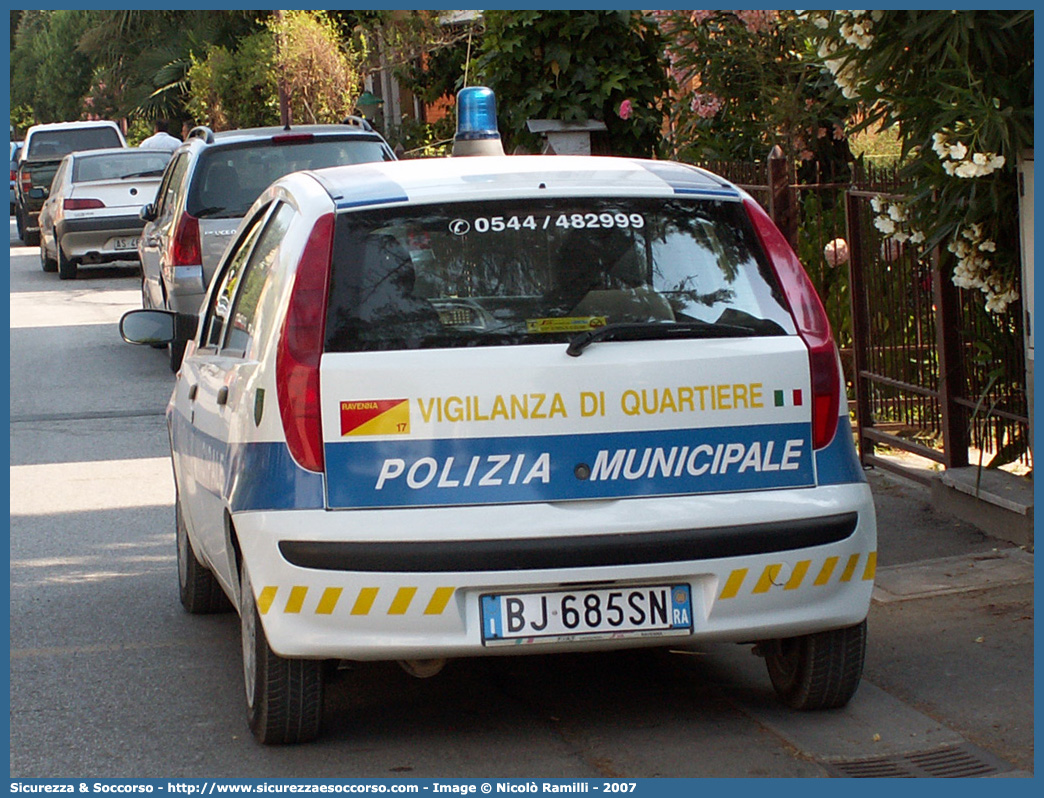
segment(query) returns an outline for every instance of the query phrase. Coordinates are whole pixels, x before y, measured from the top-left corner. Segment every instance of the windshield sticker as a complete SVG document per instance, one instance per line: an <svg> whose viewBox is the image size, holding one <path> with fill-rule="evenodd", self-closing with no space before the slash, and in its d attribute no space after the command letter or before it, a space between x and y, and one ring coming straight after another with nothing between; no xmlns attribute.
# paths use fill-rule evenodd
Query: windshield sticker
<svg viewBox="0 0 1044 798"><path fill-rule="evenodd" d="M410 434L410 423L409 400L405 399L383 400L345 401L340 402L341 437L350 436L405 435Z"/></svg>
<svg viewBox="0 0 1044 798"><path fill-rule="evenodd" d="M555 501L692 494L809 486L814 483L809 423L757 426L497 438L442 439L423 441L370 441L352 444L328 442L326 448L328 499L330 507L393 507Z"/></svg>
<svg viewBox="0 0 1044 798"><path fill-rule="evenodd" d="M448 231L457 236L464 236L473 230L480 234L527 230L570 229L643 229L646 225L645 217L640 213L606 212L590 213L570 213L535 215L487 216L476 217L472 220L457 218L450 222Z"/></svg>
<svg viewBox="0 0 1044 798"><path fill-rule="evenodd" d="M540 318L526 320L526 332L530 334L555 334L581 332L607 326L607 316L587 316L582 317Z"/></svg>

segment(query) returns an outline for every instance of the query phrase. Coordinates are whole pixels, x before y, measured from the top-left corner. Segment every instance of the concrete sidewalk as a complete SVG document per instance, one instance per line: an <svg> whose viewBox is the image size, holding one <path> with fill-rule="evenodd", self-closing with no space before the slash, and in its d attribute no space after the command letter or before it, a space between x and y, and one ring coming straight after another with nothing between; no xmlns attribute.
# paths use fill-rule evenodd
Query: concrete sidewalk
<svg viewBox="0 0 1044 798"><path fill-rule="evenodd" d="M987 536L974 526L933 506L929 489L879 470L867 471L878 512L878 572L870 616L865 681L959 735L945 745L960 747L960 739L970 744L964 753L978 749L996 757L994 770L1004 775L1027 775L1033 772L1034 739L1033 734L1033 555L1008 542ZM905 745L911 751L924 751L924 740L881 740L882 754L901 757Z"/></svg>

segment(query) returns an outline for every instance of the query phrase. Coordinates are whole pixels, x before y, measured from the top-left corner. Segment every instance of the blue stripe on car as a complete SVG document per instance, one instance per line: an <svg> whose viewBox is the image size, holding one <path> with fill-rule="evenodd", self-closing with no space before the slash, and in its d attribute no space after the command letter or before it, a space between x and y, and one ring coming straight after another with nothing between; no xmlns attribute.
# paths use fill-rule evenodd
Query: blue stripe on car
<svg viewBox="0 0 1044 798"><path fill-rule="evenodd" d="M325 447L329 507L333 508L366 507L443 506L662 496L813 486L814 480L809 423L610 433L422 440L328 441Z"/></svg>
<svg viewBox="0 0 1044 798"><path fill-rule="evenodd" d="M668 184L676 194L713 197L726 197L736 199L740 197L739 193L731 184L717 177L683 165L668 163L652 162L642 164L643 168Z"/></svg>
<svg viewBox="0 0 1044 798"><path fill-rule="evenodd" d="M352 172L358 178L338 184L335 194L328 185L337 210L343 210L374 205L402 202L408 201L408 197L403 187L376 170L359 167Z"/></svg>
<svg viewBox="0 0 1044 798"><path fill-rule="evenodd" d="M847 417L842 417L834 438L828 446L816 451L816 463L817 481L819 485L834 485L867 482L866 477L858 457L852 436L849 431L849 425Z"/></svg>
<svg viewBox="0 0 1044 798"><path fill-rule="evenodd" d="M260 510L324 509L323 475L300 468L293 459L284 441L229 444L202 432L191 424L182 413L172 411L169 416L171 427L171 442L176 455L187 456L193 460L193 475L199 488L210 492L225 501L232 512Z"/></svg>

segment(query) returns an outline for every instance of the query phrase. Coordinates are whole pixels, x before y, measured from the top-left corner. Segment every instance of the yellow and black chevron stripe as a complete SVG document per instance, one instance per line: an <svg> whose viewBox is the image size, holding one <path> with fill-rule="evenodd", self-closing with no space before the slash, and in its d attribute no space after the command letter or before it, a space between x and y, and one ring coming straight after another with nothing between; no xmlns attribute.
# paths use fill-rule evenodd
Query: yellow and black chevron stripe
<svg viewBox="0 0 1044 798"><path fill-rule="evenodd" d="M749 580L750 572L747 568L734 569L726 580L718 599L723 600L735 598L742 594L759 595L767 593L774 587L780 587L785 591L797 590L807 583L810 572L816 573L809 583L814 587L824 586L830 583L840 563L839 556L830 556L813 568L813 560L802 560L795 563L785 583L779 579L784 563L768 564L757 578ZM847 583L857 578L862 581L872 581L875 577L877 552L873 551L865 555L861 574L856 575L864 555L860 553L853 554L848 557L837 581L841 583Z"/></svg>
<svg viewBox="0 0 1044 798"><path fill-rule="evenodd" d="M344 599L344 589L340 587L327 587L321 591L304 586L293 586L283 595L277 586L264 586L257 599L257 606L262 615L272 612L281 612L287 614L299 614L304 613L309 594L320 596L313 609L307 610L317 615L331 615ZM351 599L350 615L367 616L371 614L381 589L377 587L363 587ZM404 615L414 604L419 588L412 586L403 586L396 589L386 613L391 616ZM423 611L423 615L442 615L455 591L456 587L437 587L427 599Z"/></svg>

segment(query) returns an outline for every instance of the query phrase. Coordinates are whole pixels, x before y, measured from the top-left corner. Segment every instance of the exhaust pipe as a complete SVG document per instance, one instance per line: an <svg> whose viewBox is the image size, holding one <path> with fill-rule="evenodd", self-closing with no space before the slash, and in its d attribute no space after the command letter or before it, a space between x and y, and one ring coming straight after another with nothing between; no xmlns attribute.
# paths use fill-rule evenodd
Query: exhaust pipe
<svg viewBox="0 0 1044 798"><path fill-rule="evenodd" d="M447 659L442 658L440 659L408 660L399 660L398 663L406 673L417 678L423 679L432 677L440 673L447 663Z"/></svg>

